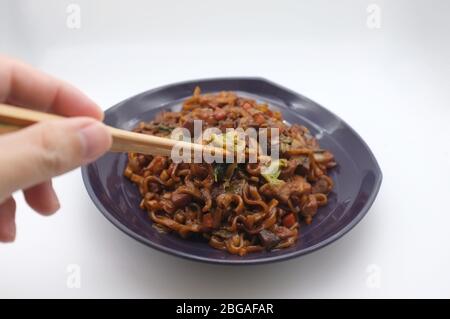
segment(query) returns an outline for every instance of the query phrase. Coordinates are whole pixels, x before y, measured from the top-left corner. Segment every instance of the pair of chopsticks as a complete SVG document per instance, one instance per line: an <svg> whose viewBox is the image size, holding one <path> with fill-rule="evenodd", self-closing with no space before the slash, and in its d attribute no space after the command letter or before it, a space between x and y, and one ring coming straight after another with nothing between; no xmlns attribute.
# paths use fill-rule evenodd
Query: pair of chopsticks
<svg viewBox="0 0 450 319"><path fill-rule="evenodd" d="M210 153L217 154L227 155L226 150L212 146L173 140L173 139L132 132L108 126L107 127L113 138L113 142L110 151L115 152L133 152L152 155L170 156L172 148L177 144L185 150L200 151L208 150ZM0 134L15 131L38 122L61 119L65 117L13 106L0 103Z"/></svg>

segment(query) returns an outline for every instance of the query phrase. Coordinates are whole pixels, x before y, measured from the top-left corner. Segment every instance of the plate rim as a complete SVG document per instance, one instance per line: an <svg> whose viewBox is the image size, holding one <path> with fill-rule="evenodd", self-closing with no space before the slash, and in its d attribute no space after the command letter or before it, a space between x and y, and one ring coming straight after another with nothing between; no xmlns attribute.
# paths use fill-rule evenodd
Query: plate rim
<svg viewBox="0 0 450 319"><path fill-rule="evenodd" d="M293 95L305 100L340 120L345 128L351 132L362 144L373 163L375 174L374 188L368 197L363 206L355 217L339 231L322 241L312 246L299 250L279 255L266 257L255 259L220 259L195 255L161 245L146 238L138 234L127 227L112 215L104 206L99 198L95 196L95 192L89 180L87 169L90 164L81 167L81 172L83 183L90 198L96 207L102 214L107 219L117 228L130 237L142 244L168 254L186 259L213 264L230 265L251 265L285 261L297 257L304 256L327 246L341 238L357 225L366 215L372 206L379 192L383 178L383 174L376 158L366 142L348 123L331 111L320 104L303 95L263 77L242 77L219 77L205 78L181 81L167 84L136 94L121 101L104 111L106 118L106 114L114 111L129 100L160 91L170 87L190 84L194 84L200 82L223 81L252 81L263 82L280 90L286 91Z"/></svg>

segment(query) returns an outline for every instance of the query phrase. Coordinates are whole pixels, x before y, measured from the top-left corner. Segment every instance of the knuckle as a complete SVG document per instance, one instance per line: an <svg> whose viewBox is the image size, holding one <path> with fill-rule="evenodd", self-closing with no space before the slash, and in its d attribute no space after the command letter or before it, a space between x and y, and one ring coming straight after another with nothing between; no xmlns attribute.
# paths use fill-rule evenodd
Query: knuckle
<svg viewBox="0 0 450 319"><path fill-rule="evenodd" d="M57 174L63 171L66 166L67 168L67 161L64 155L63 149L61 149L61 142L60 144L61 136L61 132L59 132L55 124L50 122L45 125L46 126L42 125L37 136L38 141L37 145L39 146L41 163L44 170L51 174Z"/></svg>

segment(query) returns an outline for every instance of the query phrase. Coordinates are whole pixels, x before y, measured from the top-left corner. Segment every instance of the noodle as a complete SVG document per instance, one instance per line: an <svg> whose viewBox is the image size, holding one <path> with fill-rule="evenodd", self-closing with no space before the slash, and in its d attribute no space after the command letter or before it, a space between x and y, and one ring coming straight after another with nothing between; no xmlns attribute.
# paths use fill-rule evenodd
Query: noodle
<svg viewBox="0 0 450 319"><path fill-rule="evenodd" d="M129 153L127 166L123 174L138 186L142 199L140 207L148 211L149 217L160 230L177 233L184 238L195 236L206 239L212 247L242 256L248 253L290 247L296 244L301 223L310 224L319 207L327 204L329 194L333 187L333 180L327 175L327 171L336 165L333 155L328 151L321 149L306 127L295 124L291 126L284 123L280 113L269 109L268 104L259 104L254 100L237 96L234 92L201 95L198 86L193 95L184 102L181 112L163 112L157 115L153 121L140 123L134 131L140 133L168 137L175 128L182 127L192 132L194 120L203 120L203 129L216 127L225 134L227 128L279 128L280 158L278 165L279 170L277 176L266 176L262 170L263 163L224 164L220 163L175 163L168 157Z"/></svg>

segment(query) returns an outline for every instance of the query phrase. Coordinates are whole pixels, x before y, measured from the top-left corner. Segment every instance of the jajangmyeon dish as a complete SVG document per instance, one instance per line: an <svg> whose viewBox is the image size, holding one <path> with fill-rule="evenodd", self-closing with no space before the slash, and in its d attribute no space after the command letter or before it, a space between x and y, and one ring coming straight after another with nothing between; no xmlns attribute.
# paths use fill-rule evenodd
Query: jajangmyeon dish
<svg viewBox="0 0 450 319"><path fill-rule="evenodd" d="M295 244L299 235L300 223L310 224L319 207L327 204L328 196L333 187L333 182L326 172L337 164L329 151L322 149L306 127L297 124L289 125L283 122L281 113L270 109L268 105L228 92L202 95L197 87L192 97L185 100L180 112L165 111L157 115L153 121L140 123L133 131L145 134L168 137L175 128L182 127L192 131L194 120L202 120L203 128L217 127L225 134L227 128L278 128L280 156L275 169L271 174L264 174L263 163L176 163L169 157L129 153L125 176L138 186L142 199L140 207L146 210L155 227L161 231L178 233L182 238L193 237L205 238L212 247L242 256L248 253L289 247Z"/></svg>

